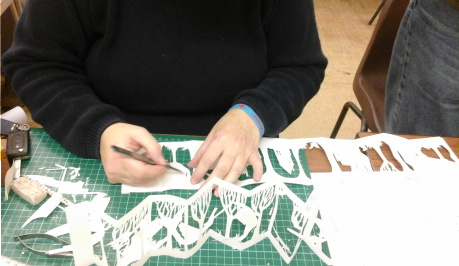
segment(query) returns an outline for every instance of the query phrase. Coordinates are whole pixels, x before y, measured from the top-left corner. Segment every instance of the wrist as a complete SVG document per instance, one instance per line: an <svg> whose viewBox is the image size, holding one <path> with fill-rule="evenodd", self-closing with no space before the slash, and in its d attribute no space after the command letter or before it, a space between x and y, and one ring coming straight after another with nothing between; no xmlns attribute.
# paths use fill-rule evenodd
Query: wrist
<svg viewBox="0 0 459 266"><path fill-rule="evenodd" d="M263 123L259 117L252 108L244 104L234 104L229 110L235 109L239 109L245 112L252 120L256 125L259 131L261 138L264 134L265 130Z"/></svg>

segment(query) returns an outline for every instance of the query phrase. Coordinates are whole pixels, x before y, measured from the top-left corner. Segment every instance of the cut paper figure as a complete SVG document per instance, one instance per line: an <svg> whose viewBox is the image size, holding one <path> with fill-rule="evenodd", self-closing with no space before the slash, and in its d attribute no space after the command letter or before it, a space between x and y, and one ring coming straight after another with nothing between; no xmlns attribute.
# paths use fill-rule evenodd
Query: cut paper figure
<svg viewBox="0 0 459 266"><path fill-rule="evenodd" d="M212 191L210 190L205 190L200 197L196 198L191 204L191 215L194 220L199 223L199 228L202 228L203 231L205 231L204 224L207 212L209 208L211 199L212 197ZM215 215L211 215L212 219L211 220L212 222L215 218ZM215 208L212 213L216 212ZM206 226L207 228L210 226Z"/></svg>
<svg viewBox="0 0 459 266"><path fill-rule="evenodd" d="M205 221L206 217L210 204L211 199L213 194L211 188L203 192L201 196L194 200L191 204L191 216L194 221L198 222L198 228L182 223L178 226L182 234L186 236L189 244L194 244L204 234L205 234L212 225L217 217L224 211L222 210L217 213L218 209L214 208L207 221Z"/></svg>
<svg viewBox="0 0 459 266"><path fill-rule="evenodd" d="M248 207L244 205L240 208L238 208L237 212L234 216L234 219L238 220L241 224L245 226L244 231L242 235L238 237L238 240L242 242L249 234L252 230L254 230L257 224L259 219L257 217L254 211Z"/></svg>
<svg viewBox="0 0 459 266"><path fill-rule="evenodd" d="M255 228L254 229L254 235L255 237L259 235L260 233L260 229L263 216L263 214L267 208L271 206L274 201L276 196L276 192L274 184L270 186L265 186L265 188L252 195L251 200L251 207L255 213L257 217L257 223Z"/></svg>
<svg viewBox="0 0 459 266"><path fill-rule="evenodd" d="M216 217L220 215L222 212L217 213L218 209L214 208L211 214L209 219L203 226L198 228L188 225L184 224L183 222L179 224L179 229L181 234L187 237L187 243L189 244L193 244L198 241L199 237L203 235L212 225Z"/></svg>
<svg viewBox="0 0 459 266"><path fill-rule="evenodd" d="M219 190L221 202L227 216L227 220L225 232L225 237L230 239L231 226L233 221L245 205L247 200L247 196L231 189L221 188Z"/></svg>
<svg viewBox="0 0 459 266"><path fill-rule="evenodd" d="M165 227L167 231L166 242L166 248L172 248L172 237L182 246L186 244L186 242L178 232L177 229L183 218L185 207L184 205L181 205L174 202L166 201L157 202L157 206L158 214L162 222L163 227Z"/></svg>
<svg viewBox="0 0 459 266"><path fill-rule="evenodd" d="M109 244L117 251L118 265L142 265L152 256L166 255L181 258L191 257L206 242L209 237L233 248L242 250L256 244L264 239L270 239L273 245L277 249L284 260L288 263L293 259L300 245L304 242L315 252L319 253L324 262L330 264L331 260L322 249L322 243L326 240L313 231L318 227L315 223L319 216L314 197L309 197L306 203L301 200L281 182L267 182L251 190L247 190L216 178L188 199L167 195L151 195L146 198L130 212L117 221L112 235L114 240ZM277 202L281 199L289 202L293 211L290 221L291 226L286 231L290 238L296 238L295 242L284 240L283 235L279 234L275 222L279 208ZM212 198L212 188L217 184L220 198ZM209 207L212 200L218 205L210 211ZM217 218L227 222L215 224Z"/></svg>

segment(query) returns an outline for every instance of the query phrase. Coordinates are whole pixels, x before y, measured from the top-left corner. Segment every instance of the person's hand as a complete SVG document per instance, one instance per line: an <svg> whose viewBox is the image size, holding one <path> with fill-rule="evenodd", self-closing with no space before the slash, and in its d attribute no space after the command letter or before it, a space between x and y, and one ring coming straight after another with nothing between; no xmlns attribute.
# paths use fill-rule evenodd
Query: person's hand
<svg viewBox="0 0 459 266"><path fill-rule="evenodd" d="M200 182L212 166L216 165L208 179L202 184L204 185L213 178L220 178L234 184L246 168L247 164L251 165L253 169L253 178L256 182L260 180L263 172L263 167L261 159L258 153L258 149L260 140L260 134L256 125L249 116L243 111L239 109L232 109L221 118L215 125L194 157L188 164L188 166L195 169L191 177L191 183L196 184ZM217 189L214 194L218 196Z"/></svg>
<svg viewBox="0 0 459 266"><path fill-rule="evenodd" d="M152 183L166 173L167 168L164 166L169 164L164 158L160 146L156 140L145 128L123 123L115 123L107 128L102 134L100 144L100 153L103 166L109 182L113 184L121 183L136 186L146 186ZM111 150L110 145L114 145L135 152L139 151L142 147L145 149L145 156L149 157L158 165L151 165L117 153Z"/></svg>

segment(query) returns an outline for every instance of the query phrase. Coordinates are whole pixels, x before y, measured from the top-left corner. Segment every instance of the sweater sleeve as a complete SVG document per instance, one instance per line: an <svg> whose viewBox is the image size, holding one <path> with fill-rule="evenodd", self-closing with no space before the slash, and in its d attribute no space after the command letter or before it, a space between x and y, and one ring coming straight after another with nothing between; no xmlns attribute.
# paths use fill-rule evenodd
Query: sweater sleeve
<svg viewBox="0 0 459 266"><path fill-rule="evenodd" d="M327 61L322 52L317 28L312 0L281 0L275 1L267 16L267 21L265 28L268 62L268 72L260 84L255 88L243 91L236 96L232 103L241 103L250 106L258 115L263 122L265 129L265 136L276 136L285 129L292 122L299 117L308 101L316 94L323 80Z"/></svg>
<svg viewBox="0 0 459 266"><path fill-rule="evenodd" d="M85 7L85 1L79 1L80 8L74 5L78 2L66 0L28 0L16 28L14 42L11 48L3 55L2 62L5 71L11 78L14 89L18 96L31 111L34 120L41 124L47 132L65 148L76 155L89 158L98 158L100 137L105 128L114 123L123 121L123 115L116 107L106 104L99 99L93 90L84 70L84 62L94 38L91 28L90 7Z"/></svg>

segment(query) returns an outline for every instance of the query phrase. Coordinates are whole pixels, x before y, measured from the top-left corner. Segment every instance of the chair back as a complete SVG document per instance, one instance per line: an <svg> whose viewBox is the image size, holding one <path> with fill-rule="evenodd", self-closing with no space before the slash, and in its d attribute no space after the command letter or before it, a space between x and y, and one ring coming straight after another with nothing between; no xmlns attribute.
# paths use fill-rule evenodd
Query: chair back
<svg viewBox="0 0 459 266"><path fill-rule="evenodd" d="M366 50L356 73L353 84L354 92L359 103L368 125L368 129L374 132L384 132L384 106L386 82L392 50L399 26L410 0L386 0L381 12L368 46Z"/></svg>

